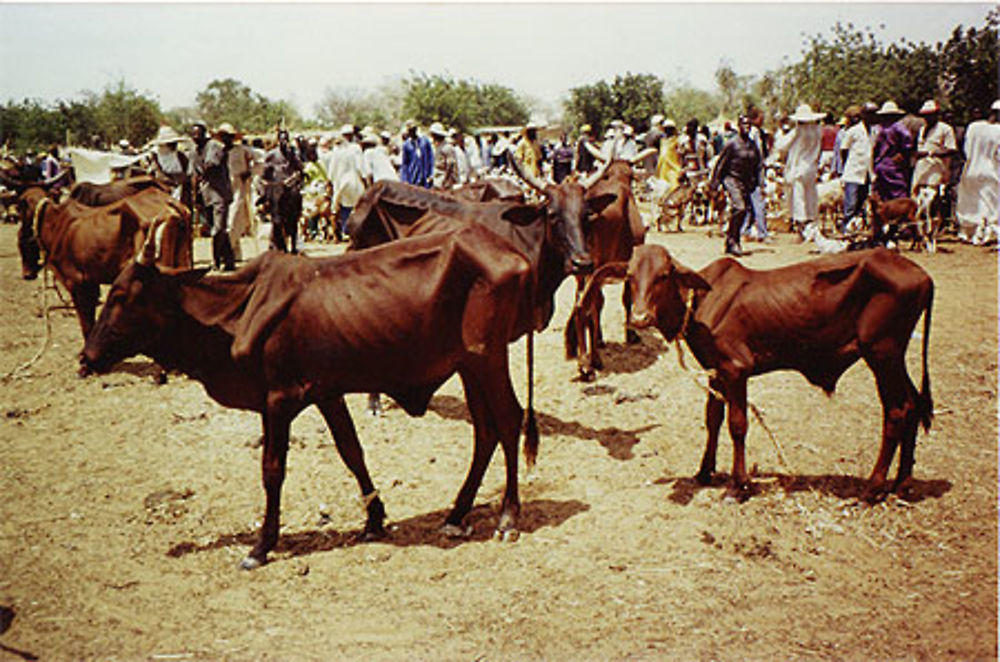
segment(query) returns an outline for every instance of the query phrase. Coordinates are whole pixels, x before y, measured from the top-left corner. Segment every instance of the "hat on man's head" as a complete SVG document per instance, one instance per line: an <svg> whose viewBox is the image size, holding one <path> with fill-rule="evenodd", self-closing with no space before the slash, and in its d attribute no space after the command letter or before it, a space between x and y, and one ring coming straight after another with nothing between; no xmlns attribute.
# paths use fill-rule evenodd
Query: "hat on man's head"
<svg viewBox="0 0 1000 662"><path fill-rule="evenodd" d="M665 128L677 128L676 122L672 119L668 118L663 120L662 125Z"/></svg>
<svg viewBox="0 0 1000 662"><path fill-rule="evenodd" d="M378 134L380 137L387 142L391 140L392 136L391 135L388 131L384 130Z"/></svg>
<svg viewBox="0 0 1000 662"><path fill-rule="evenodd" d="M592 128L590 124L583 124L580 128L580 133L592 133Z"/></svg>
<svg viewBox="0 0 1000 662"><path fill-rule="evenodd" d="M996 111L1000 111L1000 99L999 99L993 103L991 107L991 110Z"/></svg>
<svg viewBox="0 0 1000 662"><path fill-rule="evenodd" d="M161 145L180 142L186 139L171 127L166 125L163 125L159 127L156 137L153 139L152 144L157 145Z"/></svg>
<svg viewBox="0 0 1000 662"><path fill-rule="evenodd" d="M429 128L429 131L432 135L442 137L446 137L447 133L444 127L441 122L433 122Z"/></svg>
<svg viewBox="0 0 1000 662"><path fill-rule="evenodd" d="M814 112L808 104L801 104L796 109L794 113L790 117L791 120L798 122L817 122L826 115L823 113Z"/></svg>
<svg viewBox="0 0 1000 662"><path fill-rule="evenodd" d="M653 114L650 119L650 126L656 126L662 124L663 120L664 120L664 116L660 114Z"/></svg>
<svg viewBox="0 0 1000 662"><path fill-rule="evenodd" d="M893 100L887 100L877 112L876 115L903 115L904 111L899 108Z"/></svg>
<svg viewBox="0 0 1000 662"><path fill-rule="evenodd" d="M923 104L919 111L919 114L931 114L939 112L940 109L938 103L934 100L926 100Z"/></svg>
<svg viewBox="0 0 1000 662"><path fill-rule="evenodd" d="M221 135L227 135L236 136L237 132L231 123L227 122L224 122L218 126L216 130L216 134Z"/></svg>
<svg viewBox="0 0 1000 662"><path fill-rule="evenodd" d="M342 126L339 132L341 136L353 135L354 131L353 125L348 123L343 125Z"/></svg>
<svg viewBox="0 0 1000 662"><path fill-rule="evenodd" d="M865 102L862 106L862 112L876 112L878 109L878 105L873 102Z"/></svg>
<svg viewBox="0 0 1000 662"><path fill-rule="evenodd" d="M416 120L411 118L412 119L408 119L404 122L403 129L405 131L417 127L417 123Z"/></svg>
<svg viewBox="0 0 1000 662"><path fill-rule="evenodd" d="M372 131L368 132L362 132L361 143L363 145L377 145L378 141L378 136Z"/></svg>

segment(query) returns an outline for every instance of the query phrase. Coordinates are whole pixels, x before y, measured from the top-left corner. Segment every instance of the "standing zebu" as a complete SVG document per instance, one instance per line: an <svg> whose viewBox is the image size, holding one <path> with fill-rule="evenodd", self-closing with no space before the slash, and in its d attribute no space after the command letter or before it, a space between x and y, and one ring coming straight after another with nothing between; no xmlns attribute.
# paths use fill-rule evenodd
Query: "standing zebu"
<svg viewBox="0 0 1000 662"><path fill-rule="evenodd" d="M384 536L384 508L366 468L357 435L343 397L345 393L379 391L391 395L410 415L423 416L433 393L455 372L461 376L474 429L474 453L471 468L444 526L448 534L468 534L464 521L498 441L503 449L507 480L497 532L513 535L518 514L517 445L521 411L508 376L507 341L515 321L519 295L530 276L530 265L504 240L481 226L471 225L458 231L430 234L332 258L313 259L269 251L230 275L206 276L206 269L164 273L151 265L151 250L124 270L113 285L96 327L88 338L83 357L88 368L105 372L120 360L141 352L202 382L209 395L224 406L260 412L264 431L262 470L267 508L259 540L241 566L250 570L264 563L278 539L281 492L292 420L305 408L315 403L327 421L341 457L356 478L367 509L365 536Z"/></svg>
<svg viewBox="0 0 1000 662"><path fill-rule="evenodd" d="M92 207L71 199L57 205L40 188L24 191L19 201L21 219L19 246L22 262L22 277L33 280L44 266L50 267L71 296L84 339L92 328L99 299L99 285L111 283L125 266L135 258L157 218L165 222L159 225L162 236L157 262L167 267L187 267L192 265L190 249L190 215L187 209L158 186L143 188L110 204Z"/></svg>
<svg viewBox="0 0 1000 662"><path fill-rule="evenodd" d="M860 358L872 370L883 409L883 432L881 448L864 496L869 502L884 496L886 476L898 445L901 454L894 490L902 494L910 487L918 424L928 430L933 414L927 359L934 287L930 276L914 262L883 248L824 257L771 270L750 270L732 258L718 259L697 273L679 264L662 246L639 246L629 263L608 265L596 272L589 288L596 288L605 277L625 277L634 297L629 319L636 328L655 326L668 341L684 339L710 378L706 414L707 442L697 481L708 485L715 470L718 437L726 406L733 445L732 495L743 500L752 493L745 465L744 443L747 430L747 379L776 370L795 370L831 394L842 374ZM924 315L922 346L923 376L919 393L908 375L904 353L920 315ZM582 305L587 305L590 289L582 296Z"/></svg>
<svg viewBox="0 0 1000 662"><path fill-rule="evenodd" d="M370 186L358 202L347 223L352 249L364 248L408 236L447 230L456 231L470 224L480 224L507 240L515 251L530 262L532 275L520 293L517 318L508 339L512 341L527 333L528 388L525 453L529 465L533 464L538 443L537 426L534 419L532 383L533 369L533 332L546 328L554 312L554 294L568 274L590 272L593 263L584 243L582 226L590 210L585 197L587 182L567 181L558 186L548 185L543 188L545 199L541 204L528 204L509 201L471 202L450 195L397 182L383 181Z"/></svg>

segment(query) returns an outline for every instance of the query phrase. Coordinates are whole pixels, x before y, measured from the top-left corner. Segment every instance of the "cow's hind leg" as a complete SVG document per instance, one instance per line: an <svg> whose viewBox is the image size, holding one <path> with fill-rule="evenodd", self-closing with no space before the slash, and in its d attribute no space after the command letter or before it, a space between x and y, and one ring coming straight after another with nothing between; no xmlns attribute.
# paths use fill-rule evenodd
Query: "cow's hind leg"
<svg viewBox="0 0 1000 662"><path fill-rule="evenodd" d="M625 334L626 344L637 344L642 341L637 331L630 326L629 321L629 312L631 309L632 299L632 295L628 279L623 283L622 302L625 313Z"/></svg>
<svg viewBox="0 0 1000 662"><path fill-rule="evenodd" d="M274 401L273 397L269 396L266 410L263 414L264 438L262 458L262 475L266 498L265 518L261 529L259 541L240 565L242 569L252 570L266 563L268 554L277 543L280 525L280 507L281 491L285 475L290 424L299 409L290 408Z"/></svg>
<svg viewBox="0 0 1000 662"><path fill-rule="evenodd" d="M728 406L728 414L729 430L733 445L733 465L730 488L727 495L741 501L745 501L752 494L752 487L745 467L745 440L748 427L747 414L746 379L739 379L730 383L730 387L726 394Z"/></svg>
<svg viewBox="0 0 1000 662"><path fill-rule="evenodd" d="M342 460L356 478L367 513L365 528L361 536L361 540L371 540L385 537L384 521L385 517L384 506L373 484L366 466L363 453L354 425L342 396L336 396L317 403L317 404L333 435L338 452Z"/></svg>
<svg viewBox="0 0 1000 662"><path fill-rule="evenodd" d="M716 457L719 433L725 412L725 401L709 393L706 405L706 425L708 437L700 469L695 478L700 485L709 485L716 470ZM720 393L722 388L721 380L710 380L710 389L716 393Z"/></svg>
<svg viewBox="0 0 1000 662"><path fill-rule="evenodd" d="M873 503L883 498L888 490L886 479L897 446L903 442L896 488L909 477L912 467L918 417L915 397L916 391L906 372L902 357L883 360L870 359L868 363L875 376L880 399L883 407L883 430L882 441L878 457L862 497L866 501Z"/></svg>

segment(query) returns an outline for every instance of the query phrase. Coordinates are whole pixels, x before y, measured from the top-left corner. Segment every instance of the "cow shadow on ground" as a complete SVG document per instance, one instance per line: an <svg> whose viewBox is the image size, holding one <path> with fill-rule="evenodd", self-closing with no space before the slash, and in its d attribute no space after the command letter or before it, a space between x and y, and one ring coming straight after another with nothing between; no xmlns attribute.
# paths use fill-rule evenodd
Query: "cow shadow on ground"
<svg viewBox="0 0 1000 662"><path fill-rule="evenodd" d="M631 430L625 430L615 427L595 429L576 422L567 422L549 414L535 410L540 436L562 435L574 437L586 441L596 441L607 450L608 454L614 459L625 461L634 458L633 447L639 443L641 435L659 426L658 424L644 426ZM471 418L464 400L450 395L435 395L430 404L429 410L444 418L455 420L463 420L471 424Z"/></svg>
<svg viewBox="0 0 1000 662"><path fill-rule="evenodd" d="M607 374L626 374L637 373L650 367L669 349L669 345L664 341L661 334L656 329L643 329L638 331L641 341L637 343L631 344L623 342L607 342L599 351L603 366L599 372Z"/></svg>
<svg viewBox="0 0 1000 662"><path fill-rule="evenodd" d="M801 492L812 492L848 501L861 501L868 485L868 479L854 476L828 474L818 475L792 475L777 473L761 473L752 476L753 485L752 496L756 497L779 492L789 495ZM654 481L655 485L670 485L671 491L667 498L678 505L688 505L700 490L728 488L730 477L727 473L714 474L711 485L702 485L692 477L662 477ZM897 497L909 503L918 503L929 498L940 498L952 489L952 482L945 480L925 480L913 479L908 489Z"/></svg>
<svg viewBox="0 0 1000 662"><path fill-rule="evenodd" d="M387 521L388 536L373 543L398 547L427 546L448 550L465 544L489 542L500 519L497 506L484 504L472 508L465 522L473 528L470 536L458 538L447 536L440 531L450 510L440 510L396 521ZM371 544L360 537L361 528L351 531L340 531L325 527L320 523L317 528L281 534L274 552L279 556L296 557ZM589 504L576 500L559 501L546 499L539 499L522 503L521 515L518 520L518 532L530 535L540 529L560 526L571 518L589 510ZM252 547L258 540L259 534L256 530L220 535L216 540L203 544L188 542L178 543L167 551L167 557L178 558L190 554L234 547Z"/></svg>

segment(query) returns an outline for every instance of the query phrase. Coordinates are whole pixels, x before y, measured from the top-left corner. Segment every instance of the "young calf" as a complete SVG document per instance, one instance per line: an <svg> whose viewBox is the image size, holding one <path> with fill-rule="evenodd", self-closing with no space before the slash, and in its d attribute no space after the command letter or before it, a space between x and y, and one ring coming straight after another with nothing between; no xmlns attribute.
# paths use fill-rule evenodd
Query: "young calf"
<svg viewBox="0 0 1000 662"><path fill-rule="evenodd" d="M716 466L716 446L725 408L728 404L729 428L734 447L731 493L739 499L749 497L751 486L744 460L744 442L747 430L747 379L782 368L795 370L831 394L840 376L859 359L863 359L874 374L883 410L883 437L881 449L863 498L872 502L886 493L886 476L897 446L901 447L897 479L893 489L903 493L910 485L918 423L928 430L933 415L927 359L934 282L919 266L891 251L879 249L834 255L767 271L749 270L732 258L719 259L697 273L678 263L659 245L638 246L624 274L632 293L631 324L638 328L656 326L667 340L683 337L702 367L711 372L710 387L725 400L709 395L706 411L707 444L697 480L708 485ZM905 351L920 314L924 313L922 386L918 393L906 370Z"/></svg>

